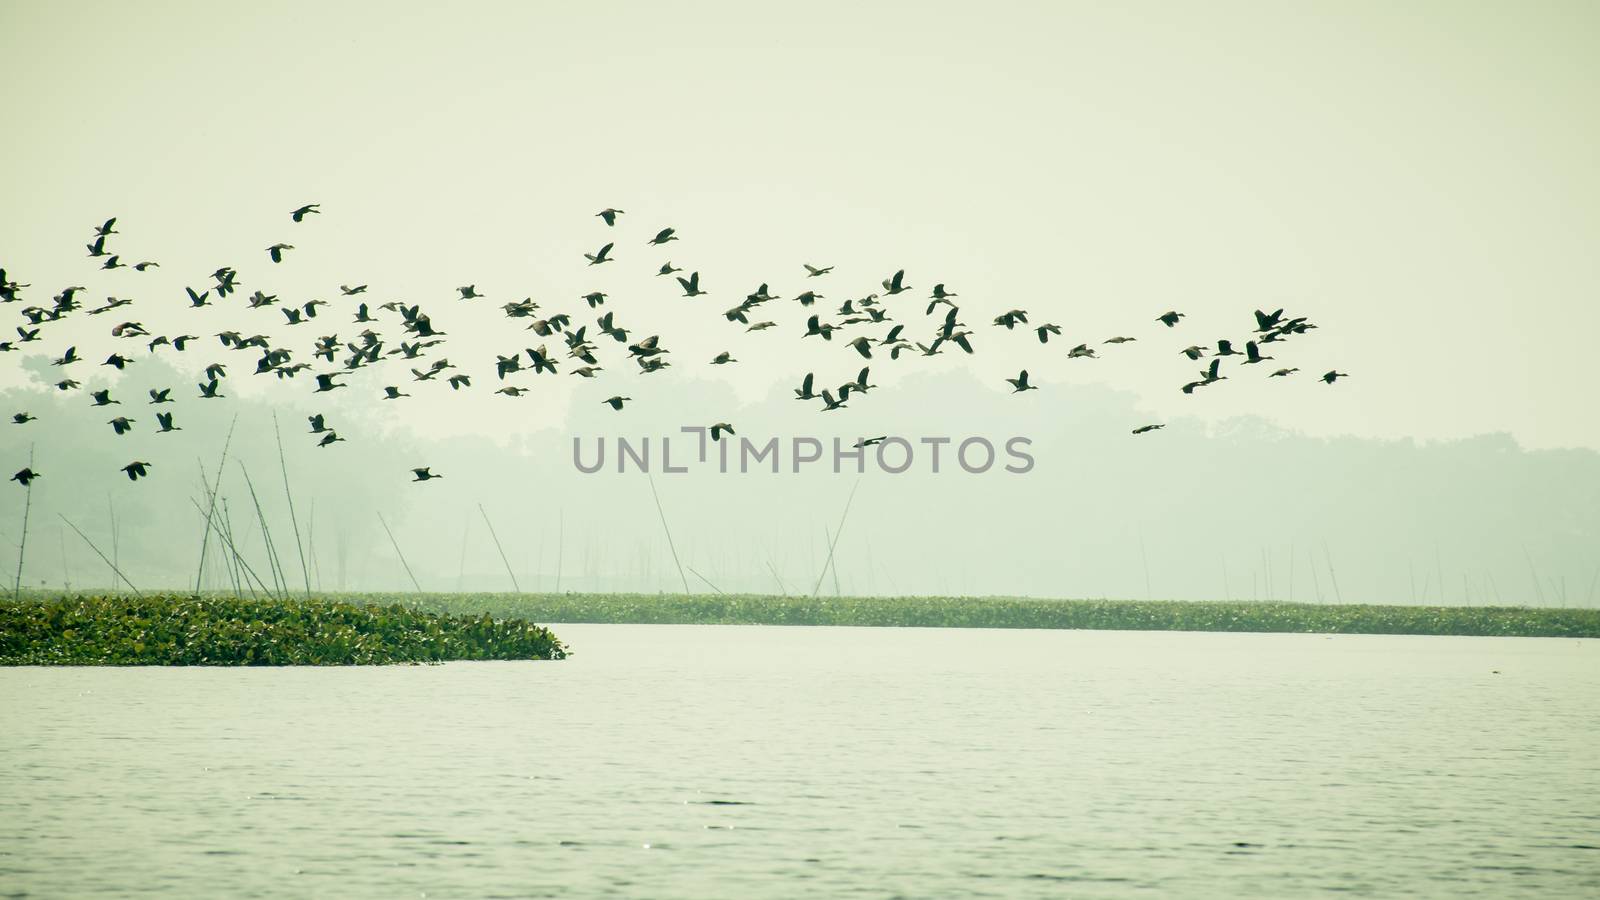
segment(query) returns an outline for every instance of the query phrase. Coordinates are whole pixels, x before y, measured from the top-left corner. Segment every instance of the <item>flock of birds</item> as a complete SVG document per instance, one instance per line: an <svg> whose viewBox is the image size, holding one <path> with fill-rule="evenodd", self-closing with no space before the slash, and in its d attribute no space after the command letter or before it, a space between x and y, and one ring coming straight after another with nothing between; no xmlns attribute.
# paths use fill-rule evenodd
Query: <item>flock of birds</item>
<svg viewBox="0 0 1600 900"><path fill-rule="evenodd" d="M835 310L815 288L785 300L771 293L766 282L719 315L731 326L753 334L781 327L766 312L770 304L797 304L806 318L800 339L836 343L867 362L853 380L819 390L813 372L805 375L794 399L818 403L822 412L837 410L876 387L870 381L872 362L909 355L932 356L952 350L973 355L977 333L963 321L957 293L938 282L926 297L908 306L901 297L914 289L902 269L881 281L881 290L845 300ZM448 336L419 305L369 300L367 284L340 285L338 315L363 328L352 340L334 333L317 337L306 357L249 326L212 335L229 352L255 355L253 374L293 380L303 372L319 394L351 386L342 380L394 370L383 362L396 359L409 371L409 383L445 383L452 390L473 389L472 377L439 353ZM635 335L607 305L608 293L593 291L581 296L582 315L594 317L594 335L569 312L547 312L531 297L501 305L503 314L546 342L495 358L496 394L516 399L530 392L520 381L565 371L588 380L603 370L599 353L606 339L622 346L623 358L648 375L672 366L661 334ZM48 330L80 313L94 317L116 312L109 334L117 348L100 365L122 370L135 362L139 345L145 353L184 352L207 341L194 334L152 334L135 316L132 299L113 297L87 309L78 297L88 289L69 285L54 296L51 306L23 305L16 339L0 341L0 353L19 351L19 345L46 340ZM1275 360L1262 352L1318 326L1282 310L1254 311L1256 329L1239 350L1232 339L1188 346L1179 351L1193 362L1209 358L1199 377L1180 385L1185 395L1228 379L1221 366L1231 356L1245 367ZM222 265L202 288L186 287L184 301L193 309L227 304L259 315L276 308L290 328L329 322L333 304L318 298L295 303L258 290L244 296L238 269ZM130 269L141 273L160 265L153 261L125 262L109 243L117 232L115 216L96 227L86 249L102 270ZM993 318L991 328L1031 330L1042 345L1063 334L1058 323L1030 321L1027 310L1013 308ZM235 362L210 362L197 386L199 400L226 399L222 386ZM685 299L708 296L698 271L687 272L665 260L655 275L674 278ZM85 360L71 344L51 361L63 371L54 385L61 392L81 389L72 368ZM310 432L319 448L345 441L321 413L309 417ZM0 269L0 303L18 303L26 287ZM281 241L264 249L272 266L290 262L295 245ZM584 255L590 268L614 262L615 240ZM125 405L107 388L88 392L94 409ZM680 239L675 228L658 229L643 246L659 249ZM135 459L120 469L134 482L149 475L151 462ZM117 436L128 434L140 420L119 414L106 421ZM173 386L148 388L148 405L173 404ZM182 431L170 410L154 412L158 433ZM824 285L834 267L806 264L806 282ZM1038 389L1025 369L1007 380L1016 394ZM1065 351L1068 359L1098 358L1097 348L1081 342ZM296 226L322 211L314 202L289 212ZM616 228L624 210L607 208L596 214L607 230ZM1154 318L1168 329L1177 328L1186 314L1171 309ZM400 384L381 385L383 401L411 397ZM41 474L29 465L10 478L25 487ZM600 401L619 412L633 399L617 393ZM442 478L426 466L410 470L416 483ZM728 422L708 426L714 441L736 432ZM475 284L457 288L460 302L481 300ZM711 366L738 363L729 350L712 357ZM12 415L13 425L29 425L37 418L23 410ZM392 341L373 328L392 324L402 332ZM1331 385L1347 374L1330 369L1320 379ZM919 310L926 325L918 336L909 331ZM1115 347L1137 339L1118 335L1101 344ZM1161 423L1133 428L1135 436L1165 427ZM1270 377L1290 377L1298 367L1271 370ZM878 437L859 440L857 448L879 443Z"/></svg>

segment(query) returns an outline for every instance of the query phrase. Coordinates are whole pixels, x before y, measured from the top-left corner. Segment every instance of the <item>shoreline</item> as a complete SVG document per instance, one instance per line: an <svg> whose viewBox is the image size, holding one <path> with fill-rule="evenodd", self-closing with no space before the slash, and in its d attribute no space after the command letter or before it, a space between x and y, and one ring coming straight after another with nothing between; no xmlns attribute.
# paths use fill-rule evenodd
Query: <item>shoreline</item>
<svg viewBox="0 0 1600 900"><path fill-rule="evenodd" d="M471 642L472 628L511 627L538 629L558 648L555 637L533 623L818 626L1222 632L1600 638L1600 609L1509 606L1442 607L1381 604L1326 604L1237 601L1152 601L1002 597L807 597L764 595L577 593L322 593L306 599L241 599L229 594L170 593L137 598L128 594L75 594L24 590L20 604L99 604L110 610L129 604L219 604L214 609L237 609L234 618L253 615L273 623L313 610L340 608L340 615L371 623L374 615L414 617L388 632L396 640L408 629L444 628L460 638L444 652L481 653ZM406 645L394 661L409 661L424 645ZM0 663L18 650L13 639L10 652L0 643ZM19 601L0 599L0 618ZM445 658L425 655L422 661Z"/></svg>

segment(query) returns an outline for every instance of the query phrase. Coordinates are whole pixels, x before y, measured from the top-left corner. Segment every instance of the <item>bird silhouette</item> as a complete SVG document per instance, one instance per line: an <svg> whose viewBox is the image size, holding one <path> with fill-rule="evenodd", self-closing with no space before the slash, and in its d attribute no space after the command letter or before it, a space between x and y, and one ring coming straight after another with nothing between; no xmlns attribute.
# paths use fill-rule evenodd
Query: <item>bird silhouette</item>
<svg viewBox="0 0 1600 900"><path fill-rule="evenodd" d="M892 276L883 280L882 285L886 293L890 295L895 295L909 289L911 286L904 283L904 277L905 273L902 268Z"/></svg>
<svg viewBox="0 0 1600 900"><path fill-rule="evenodd" d="M624 214L623 210L611 208L606 208L595 215L601 218L609 228L615 226L617 216Z"/></svg>
<svg viewBox="0 0 1600 900"><path fill-rule="evenodd" d="M290 214L292 219L295 223L301 223L307 214L320 214L319 204L307 204L293 210Z"/></svg>
<svg viewBox="0 0 1600 900"><path fill-rule="evenodd" d="M1037 386L1029 383L1029 376L1027 370L1025 369L1020 371L1018 377L1004 379L1013 386L1013 393L1017 393L1024 392L1028 390L1038 390Z"/></svg>
<svg viewBox="0 0 1600 900"><path fill-rule="evenodd" d="M13 475L9 480L16 481L24 487L30 486L32 481L42 475L29 467L25 467Z"/></svg>
<svg viewBox="0 0 1600 900"><path fill-rule="evenodd" d="M415 476L413 481L419 482L442 478L443 476L430 473L430 467L412 468L412 471Z"/></svg>
<svg viewBox="0 0 1600 900"><path fill-rule="evenodd" d="M1242 364L1256 364L1265 361L1274 359L1274 357L1261 355L1256 341L1247 341L1245 346L1247 359Z"/></svg>
<svg viewBox="0 0 1600 900"><path fill-rule="evenodd" d="M690 277L686 279L680 276L677 279L684 291L683 297L695 297L707 293L699 288L699 272L693 272Z"/></svg>

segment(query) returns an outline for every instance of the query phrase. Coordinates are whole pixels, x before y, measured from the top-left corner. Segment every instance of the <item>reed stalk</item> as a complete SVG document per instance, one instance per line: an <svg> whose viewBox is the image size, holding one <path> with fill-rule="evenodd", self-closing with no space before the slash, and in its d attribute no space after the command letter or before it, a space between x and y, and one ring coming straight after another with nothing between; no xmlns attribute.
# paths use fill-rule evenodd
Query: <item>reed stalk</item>
<svg viewBox="0 0 1600 900"><path fill-rule="evenodd" d="M287 502L303 576L306 599L310 599L311 592L310 573L294 507L279 425L274 411L272 418Z"/></svg>

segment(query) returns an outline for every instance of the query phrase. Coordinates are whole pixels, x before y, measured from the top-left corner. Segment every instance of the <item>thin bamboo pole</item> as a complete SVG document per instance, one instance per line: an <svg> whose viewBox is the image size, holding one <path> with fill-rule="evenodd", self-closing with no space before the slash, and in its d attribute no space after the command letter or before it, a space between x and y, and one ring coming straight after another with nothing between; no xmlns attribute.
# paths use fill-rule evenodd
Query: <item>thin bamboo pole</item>
<svg viewBox="0 0 1600 900"><path fill-rule="evenodd" d="M418 593L424 593L411 570L404 554L401 550L386 522L379 511L377 515L403 567Z"/></svg>
<svg viewBox="0 0 1600 900"><path fill-rule="evenodd" d="M116 575L138 596L143 595L112 562L94 544L81 530L63 515L58 514L61 519L79 535L103 561L113 568Z"/></svg>
<svg viewBox="0 0 1600 900"><path fill-rule="evenodd" d="M646 470L647 477L663 528L666 533L668 544L682 581L685 594L691 593L684 571L684 567L678 557L670 530L660 501L653 482L653 476Z"/></svg>
<svg viewBox="0 0 1600 900"><path fill-rule="evenodd" d="M275 412L272 418L287 502L304 580L305 596L309 601L311 592L310 573L294 507L281 436Z"/></svg>
<svg viewBox="0 0 1600 900"><path fill-rule="evenodd" d="M520 586L498 538L494 528L481 502L478 507L483 518L490 532L493 541L506 569L516 593L521 594ZM465 551L465 535L464 533L463 548L463 560Z"/></svg>

